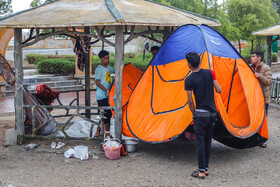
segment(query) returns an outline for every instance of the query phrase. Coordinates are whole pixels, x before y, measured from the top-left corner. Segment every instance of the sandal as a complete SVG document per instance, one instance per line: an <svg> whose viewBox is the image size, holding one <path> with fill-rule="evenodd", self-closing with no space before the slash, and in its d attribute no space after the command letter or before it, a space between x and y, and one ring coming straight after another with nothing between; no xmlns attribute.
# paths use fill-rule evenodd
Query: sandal
<svg viewBox="0 0 280 187"><path fill-rule="evenodd" d="M201 179L205 179L205 173L201 172L197 169L191 174L191 176ZM198 175L202 173L204 175L200 176L202 175Z"/></svg>
<svg viewBox="0 0 280 187"><path fill-rule="evenodd" d="M65 146L66 144L62 142L59 142L56 147L56 149L59 149Z"/></svg>
<svg viewBox="0 0 280 187"><path fill-rule="evenodd" d="M205 170L205 176L209 176L209 174L208 170Z"/></svg>

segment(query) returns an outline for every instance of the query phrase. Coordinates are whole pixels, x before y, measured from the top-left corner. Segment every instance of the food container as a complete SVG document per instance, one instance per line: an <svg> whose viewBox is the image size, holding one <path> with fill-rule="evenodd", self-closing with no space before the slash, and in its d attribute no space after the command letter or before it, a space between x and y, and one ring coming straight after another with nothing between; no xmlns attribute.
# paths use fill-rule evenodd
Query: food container
<svg viewBox="0 0 280 187"><path fill-rule="evenodd" d="M107 147L103 145L105 154L106 157L111 160L115 160L119 158L120 158L121 154L121 146L117 148L107 148Z"/></svg>
<svg viewBox="0 0 280 187"><path fill-rule="evenodd" d="M75 158L82 159L80 158L84 157L84 155L88 155L88 147L87 146L79 145L80 146L75 146L74 149L74 154Z"/></svg>
<svg viewBox="0 0 280 187"><path fill-rule="evenodd" d="M125 141L127 149L127 152L131 152L129 153L134 152L136 151L136 149L138 142L137 140L127 139Z"/></svg>

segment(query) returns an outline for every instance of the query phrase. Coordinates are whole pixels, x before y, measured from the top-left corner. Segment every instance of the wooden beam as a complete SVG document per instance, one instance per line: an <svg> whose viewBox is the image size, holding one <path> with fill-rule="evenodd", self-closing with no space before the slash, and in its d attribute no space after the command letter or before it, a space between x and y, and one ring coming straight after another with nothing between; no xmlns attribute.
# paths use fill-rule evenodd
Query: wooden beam
<svg viewBox="0 0 280 187"><path fill-rule="evenodd" d="M106 39L104 39L106 38L102 36L102 33L100 33L99 28L100 27L95 26L95 28L97 35L97 39L98 39L114 47L115 47L115 44Z"/></svg>
<svg viewBox="0 0 280 187"><path fill-rule="evenodd" d="M114 27L116 32L115 43L115 91L114 101L115 105L115 137L121 140L122 136L122 76L123 62L124 42L123 27L122 25Z"/></svg>
<svg viewBox="0 0 280 187"><path fill-rule="evenodd" d="M89 106L91 105L90 94L90 66L91 68L90 63L91 63L90 60L90 50L87 55L86 53L85 62L85 106ZM90 109L86 109L85 112L86 112L85 116L89 119L90 119L91 115L90 116L91 111ZM84 30L85 34L89 34L90 33L90 29L89 27L85 27Z"/></svg>
<svg viewBox="0 0 280 187"><path fill-rule="evenodd" d="M270 66L271 68L271 46L272 42L271 42L273 38L273 36L267 36L266 39L266 64Z"/></svg>
<svg viewBox="0 0 280 187"><path fill-rule="evenodd" d="M16 85L15 94L15 119L17 134L17 143L20 144L23 142L24 128L23 101L23 74L22 55L22 29L14 29L14 54L15 72L15 76L16 74L15 81Z"/></svg>

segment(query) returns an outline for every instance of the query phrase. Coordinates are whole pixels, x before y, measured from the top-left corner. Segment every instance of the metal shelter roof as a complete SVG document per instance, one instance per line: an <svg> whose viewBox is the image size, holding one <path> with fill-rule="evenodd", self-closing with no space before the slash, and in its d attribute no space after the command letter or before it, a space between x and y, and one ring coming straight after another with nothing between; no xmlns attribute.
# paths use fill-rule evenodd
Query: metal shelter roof
<svg viewBox="0 0 280 187"><path fill-rule="evenodd" d="M253 35L269 36L271 36L280 35L280 23L277 24L266 28L263 28L263 29L253 32Z"/></svg>
<svg viewBox="0 0 280 187"><path fill-rule="evenodd" d="M149 0L55 0L55 1L41 5L41 6L25 10L14 14L4 18L0 19L0 27L11 28L51 28L74 27L95 26L134 25L139 29L143 26L178 26L191 23L194 24L205 24L211 26L221 26L220 22L217 20L203 16L190 12L162 4Z"/></svg>

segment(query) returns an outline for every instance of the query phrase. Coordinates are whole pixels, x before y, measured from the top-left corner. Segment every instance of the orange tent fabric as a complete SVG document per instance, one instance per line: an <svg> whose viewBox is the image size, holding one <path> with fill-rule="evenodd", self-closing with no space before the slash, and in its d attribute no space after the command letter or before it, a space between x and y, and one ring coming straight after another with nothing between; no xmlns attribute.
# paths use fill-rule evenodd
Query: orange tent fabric
<svg viewBox="0 0 280 187"><path fill-rule="evenodd" d="M185 130L191 131L192 115L187 104L187 96L184 87L185 78L191 73L184 56L189 52L196 52L201 55L201 68L210 69L214 70L218 81L222 88L222 94L215 94L215 101L218 112L218 121L215 127L214 134L215 139L226 145L237 148L246 148L258 145L259 143L264 142L268 139L267 123L265 113L265 102L263 92L260 84L253 71L231 44L219 33L213 29L205 25L185 25L174 31L161 47L158 53L151 61L147 68L138 81L130 96L123 96L124 101L128 101L123 111L123 126L128 128L133 136L145 142L154 143L159 143L169 141L177 137Z"/></svg>
<svg viewBox="0 0 280 187"><path fill-rule="evenodd" d="M5 57L6 49L9 42L14 35L14 30L12 29L0 28L0 55L1 53L3 57ZM3 76L2 78L0 75L0 82L4 82Z"/></svg>
<svg viewBox="0 0 280 187"><path fill-rule="evenodd" d="M123 73L122 92L122 107L123 115L124 115L126 110L126 106L130 96L136 85L143 72L142 71L138 69L130 63L129 63L125 65L123 69ZM115 85L113 82L109 95L109 100L110 106L114 106L114 102L113 97L115 94ZM134 137L131 133L126 124L124 123L122 127L123 133L125 136ZM114 111L112 111L113 115L114 117Z"/></svg>

